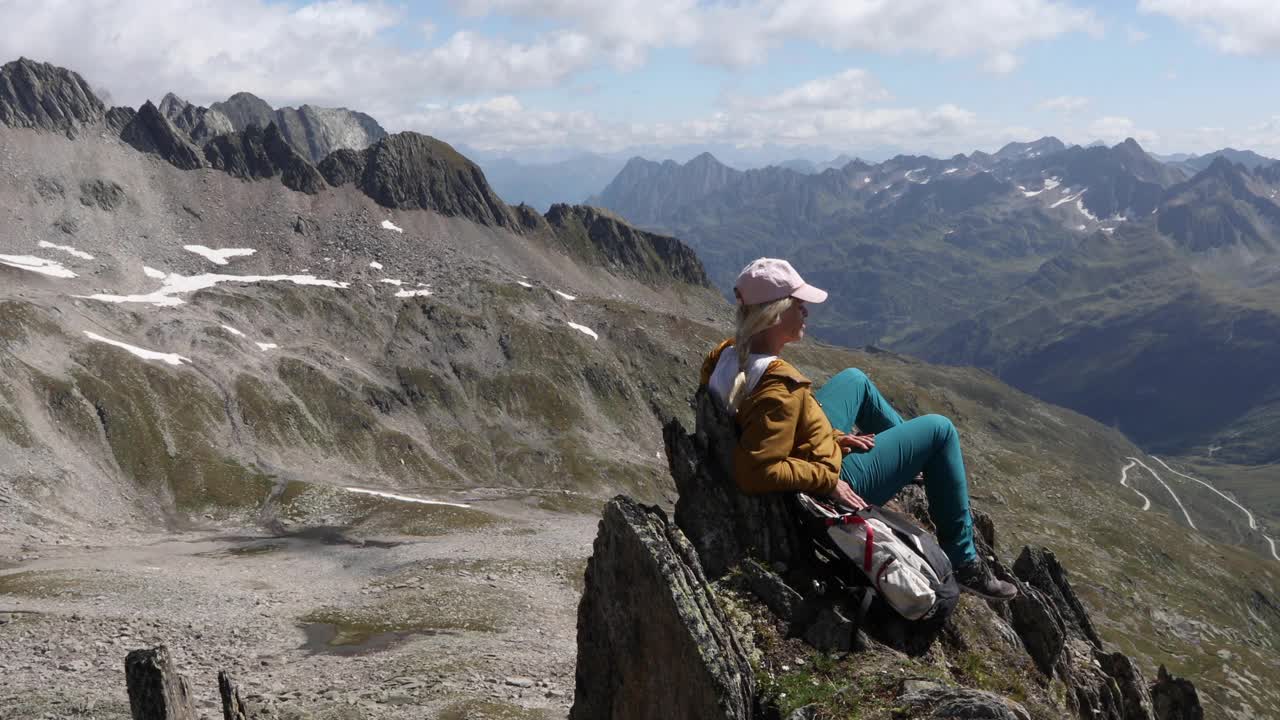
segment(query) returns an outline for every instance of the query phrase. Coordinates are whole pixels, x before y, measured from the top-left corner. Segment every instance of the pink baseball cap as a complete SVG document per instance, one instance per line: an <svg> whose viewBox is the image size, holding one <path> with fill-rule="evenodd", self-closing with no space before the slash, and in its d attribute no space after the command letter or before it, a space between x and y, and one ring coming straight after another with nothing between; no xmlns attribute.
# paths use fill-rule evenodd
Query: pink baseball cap
<svg viewBox="0 0 1280 720"><path fill-rule="evenodd" d="M746 266L739 275L735 284L735 291L740 301L744 304L751 305L779 300L788 296L812 303L821 303L827 299L828 293L806 283L790 263L785 260L770 258L759 258Z"/></svg>

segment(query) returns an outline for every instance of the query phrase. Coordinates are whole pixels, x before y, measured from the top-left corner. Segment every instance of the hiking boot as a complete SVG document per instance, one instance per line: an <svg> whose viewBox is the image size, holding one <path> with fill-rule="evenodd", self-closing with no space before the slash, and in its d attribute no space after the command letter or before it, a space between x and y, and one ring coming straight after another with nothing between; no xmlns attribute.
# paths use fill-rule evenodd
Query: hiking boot
<svg viewBox="0 0 1280 720"><path fill-rule="evenodd" d="M1006 601L1013 599L1018 593L1017 587L996 577L987 565L981 558L977 558L955 570L955 577L962 590L969 592L989 600Z"/></svg>

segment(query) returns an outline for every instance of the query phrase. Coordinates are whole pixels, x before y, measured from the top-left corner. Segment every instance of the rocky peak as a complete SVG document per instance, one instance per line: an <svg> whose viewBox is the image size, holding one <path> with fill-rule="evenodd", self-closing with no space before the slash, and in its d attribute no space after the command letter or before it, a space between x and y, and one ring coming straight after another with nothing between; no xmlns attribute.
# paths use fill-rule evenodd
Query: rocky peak
<svg viewBox="0 0 1280 720"><path fill-rule="evenodd" d="M385 138L363 151L341 150L333 153L321 163L319 170L330 184L336 186L352 183L383 206L404 209L428 209L447 215L464 217L480 224L515 229L521 227L510 210L489 186L480 168L446 143L431 137L412 132L402 132Z"/></svg>
<svg viewBox="0 0 1280 720"><path fill-rule="evenodd" d="M260 179L280 176L283 184L291 189L309 194L315 194L325 187L325 181L321 174L286 141L275 124L271 123L264 129L252 125L241 131L215 137L204 146L203 153L212 167L244 179Z"/></svg>
<svg viewBox="0 0 1280 720"><path fill-rule="evenodd" d="M72 137L85 125L97 122L103 118L106 108L79 74L53 65L21 58L0 67L0 122L13 127L23 127L62 132Z"/></svg>
<svg viewBox="0 0 1280 720"><path fill-rule="evenodd" d="M203 166L200 155L194 146L189 142L185 133L175 127L149 99L121 131L120 138L140 152L157 154L173 165L182 169L195 169Z"/></svg>
<svg viewBox="0 0 1280 720"><path fill-rule="evenodd" d="M319 163L332 152L339 149L363 150L389 135L375 119L366 114L342 108L328 108L304 105L299 108L281 108L275 112L275 120L286 140L314 163Z"/></svg>
<svg viewBox="0 0 1280 720"><path fill-rule="evenodd" d="M617 274L629 275L650 283L665 283L673 280L709 288L709 281L701 262L691 248L675 238L638 230L611 213L594 207L557 204L551 207L545 217L560 242L574 256L591 264L604 267Z"/></svg>
<svg viewBox="0 0 1280 720"><path fill-rule="evenodd" d="M231 96L227 101L211 104L210 109L221 113L228 118L235 130L242 130L252 124L264 128L275 120L274 111L271 105L257 96L247 92L238 92Z"/></svg>
<svg viewBox="0 0 1280 720"><path fill-rule="evenodd" d="M185 133L196 145L202 145L217 136L233 132L235 128L229 118L221 112L192 104L171 93L167 93L159 105L160 112L177 128Z"/></svg>

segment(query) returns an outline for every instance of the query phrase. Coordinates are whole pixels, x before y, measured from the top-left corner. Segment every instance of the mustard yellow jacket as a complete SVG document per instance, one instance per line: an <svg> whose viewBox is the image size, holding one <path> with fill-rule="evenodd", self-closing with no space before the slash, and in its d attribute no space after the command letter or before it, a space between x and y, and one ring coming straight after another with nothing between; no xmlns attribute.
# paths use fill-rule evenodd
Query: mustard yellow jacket
<svg viewBox="0 0 1280 720"><path fill-rule="evenodd" d="M811 390L811 382L789 363L779 359L772 362L751 394L740 404L735 420L740 432L733 458L735 480L743 493L752 494L781 491L801 491L825 496L834 490L838 481L843 454L837 440L843 433L833 428ZM733 345L733 340L726 340L708 355L702 367L700 384L707 385L724 349Z"/></svg>

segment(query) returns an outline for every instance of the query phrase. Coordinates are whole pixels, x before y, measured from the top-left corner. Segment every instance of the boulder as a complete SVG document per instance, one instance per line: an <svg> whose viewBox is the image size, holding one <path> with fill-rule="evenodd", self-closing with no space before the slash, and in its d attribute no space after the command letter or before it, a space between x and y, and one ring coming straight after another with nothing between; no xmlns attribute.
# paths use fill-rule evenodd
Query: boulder
<svg viewBox="0 0 1280 720"><path fill-rule="evenodd" d="M31 128L65 133L69 137L74 137L87 125L95 123L103 118L106 108L78 73L46 63L21 58L0 67L0 122L11 127Z"/></svg>
<svg viewBox="0 0 1280 720"><path fill-rule="evenodd" d="M686 719L709 720L718 718L743 720L757 716L754 677L746 653L712 592L691 544L659 508L642 506L623 495L606 504L586 572L584 592L579 606L575 702L569 715L572 720Z"/></svg>
<svg viewBox="0 0 1280 720"><path fill-rule="evenodd" d="M916 681L906 681L898 698L898 717L906 717L914 719L939 718L974 720L1030 720L1030 713L1017 702L989 692L960 687L952 687L930 682Z"/></svg>
<svg viewBox="0 0 1280 720"><path fill-rule="evenodd" d="M688 434L676 419L664 425L663 435L669 466L679 494L675 509L676 522L696 549L703 568L711 578L717 580L748 557L789 568L811 559L813 542L802 532L788 495L778 493L751 496L742 493L732 479L732 452L737 440L734 423L705 388L700 388L695 396L696 422L694 434Z"/></svg>
<svg viewBox="0 0 1280 720"><path fill-rule="evenodd" d="M1151 689L1151 698L1155 720L1203 720L1204 714L1196 689L1190 681L1172 676L1162 664L1158 671L1157 679Z"/></svg>
<svg viewBox="0 0 1280 720"><path fill-rule="evenodd" d="M139 151L158 155L174 166L183 169L196 169L202 167L203 163L198 152L187 139L185 134L176 128L159 110L153 103L148 100L122 130L120 135L121 139Z"/></svg>

